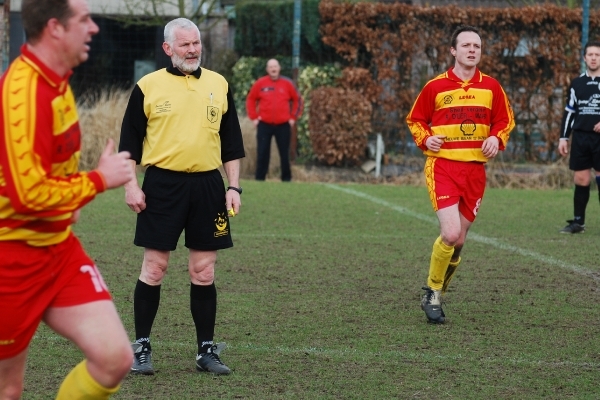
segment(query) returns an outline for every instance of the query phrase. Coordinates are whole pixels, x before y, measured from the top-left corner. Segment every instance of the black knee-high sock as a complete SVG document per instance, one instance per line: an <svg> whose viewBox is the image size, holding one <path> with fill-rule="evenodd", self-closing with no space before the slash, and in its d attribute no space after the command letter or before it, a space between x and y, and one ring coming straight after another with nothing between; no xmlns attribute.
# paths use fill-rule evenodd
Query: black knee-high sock
<svg viewBox="0 0 600 400"><path fill-rule="evenodd" d="M575 185L574 202L574 222L575 222L581 225L585 225L585 215L587 204L589 200L590 194L590 186L585 186Z"/></svg>
<svg viewBox="0 0 600 400"><path fill-rule="evenodd" d="M138 280L134 292L134 319L136 335L136 340L147 338L149 339L153 323L159 307L160 299L160 293L161 285L156 286L152 286Z"/></svg>
<svg viewBox="0 0 600 400"><path fill-rule="evenodd" d="M599 201L600 199L600 176L596 176L595 179L597 185L599 196Z"/></svg>
<svg viewBox="0 0 600 400"><path fill-rule="evenodd" d="M210 285L204 286L191 284L190 291L190 307L192 316L195 324L197 337L198 349L198 353L202 353L207 352L208 348L213 344L214 333L216 317L217 299L217 292L214 283Z"/></svg>

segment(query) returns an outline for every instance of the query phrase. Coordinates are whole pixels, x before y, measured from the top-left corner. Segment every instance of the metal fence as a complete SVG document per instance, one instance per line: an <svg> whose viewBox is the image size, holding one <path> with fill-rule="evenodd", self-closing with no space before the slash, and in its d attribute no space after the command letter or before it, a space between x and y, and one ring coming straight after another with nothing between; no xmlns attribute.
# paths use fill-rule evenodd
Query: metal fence
<svg viewBox="0 0 600 400"><path fill-rule="evenodd" d="M147 73L168 65L169 60L161 48L163 37L162 27L125 27L117 21L107 18L97 17L93 18L100 28L100 33L93 37L89 60L76 68L71 80L71 84L75 93L80 94L97 91L109 87L129 88L140 78Z"/></svg>
<svg viewBox="0 0 600 400"><path fill-rule="evenodd" d="M142 27L134 26L125 28L121 23L113 19L95 16L94 21L98 24L100 31L92 40L90 55L88 61L75 68L71 81L74 92L79 95L92 91L96 91L109 87L116 87L127 88L132 86L140 77L149 72L168 65L169 60L161 48L163 37L162 27ZM5 29L6 24L0 24L0 36L3 40L2 49L3 60L2 71L6 69L9 62L18 57L21 45L25 42L25 36L19 12L10 12L9 29Z"/></svg>

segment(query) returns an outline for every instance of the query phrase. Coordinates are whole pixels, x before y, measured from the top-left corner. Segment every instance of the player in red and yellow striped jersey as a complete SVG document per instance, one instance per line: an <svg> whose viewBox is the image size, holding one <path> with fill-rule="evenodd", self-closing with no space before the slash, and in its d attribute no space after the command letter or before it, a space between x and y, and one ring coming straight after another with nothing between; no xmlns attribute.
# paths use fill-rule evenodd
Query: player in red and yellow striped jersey
<svg viewBox="0 0 600 400"><path fill-rule="evenodd" d="M429 322L443 323L446 319L441 303L441 298L460 262L460 255L469 228L475 219L483 197L486 181L484 164L506 146L510 132L514 126L514 116L505 92L496 80L482 73L477 67L481 57L481 39L477 29L469 26L463 26L456 29L452 36L451 53L455 58L455 65L447 71L428 82L419 95L406 119L415 142L427 156L425 172L430 199L440 223L440 235L434 243L425 293L421 304Z"/></svg>
<svg viewBox="0 0 600 400"><path fill-rule="evenodd" d="M22 392L28 346L39 324L42 320L55 331L73 341L87 357L69 373L59 389L57 399L106 399L117 390L120 382L129 370L133 356L126 333L114 306L109 292L96 266L71 231L71 224L77 221L82 207L103 191L120 186L133 178L128 153L114 154L114 142L110 141L100 158L97 170L79 173L78 166L81 145L79 123L74 97L68 82L73 68L87 59L91 37L98 32L98 26L92 21L87 0L23 0L21 14L27 38L19 56L0 79L0 256L0 399L19 398Z"/></svg>

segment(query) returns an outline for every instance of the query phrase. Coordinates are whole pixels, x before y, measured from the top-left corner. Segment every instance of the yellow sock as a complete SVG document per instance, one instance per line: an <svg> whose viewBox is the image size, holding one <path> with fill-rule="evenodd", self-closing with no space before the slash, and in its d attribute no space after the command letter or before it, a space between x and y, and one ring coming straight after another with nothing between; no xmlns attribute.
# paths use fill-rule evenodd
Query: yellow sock
<svg viewBox="0 0 600 400"><path fill-rule="evenodd" d="M449 264L454 251L454 246L449 246L442 242L441 236L436 239L433 245L432 255L431 256L429 274L427 282L428 286L433 290L441 290L442 288L445 276L446 270Z"/></svg>
<svg viewBox="0 0 600 400"><path fill-rule="evenodd" d="M87 362L84 360L76 366L75 366L65 378L58 391L56 400L104 400L109 399L110 395L118 391L119 386L112 388L106 388L99 384L89 373L86 366Z"/></svg>

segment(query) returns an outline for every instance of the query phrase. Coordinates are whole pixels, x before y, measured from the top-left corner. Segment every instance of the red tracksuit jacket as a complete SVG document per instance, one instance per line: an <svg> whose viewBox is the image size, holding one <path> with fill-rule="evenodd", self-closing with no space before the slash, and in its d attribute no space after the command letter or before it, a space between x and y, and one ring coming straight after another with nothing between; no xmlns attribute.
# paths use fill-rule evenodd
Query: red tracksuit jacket
<svg viewBox="0 0 600 400"><path fill-rule="evenodd" d="M268 75L258 79L249 91L246 101L247 114L250 119L254 120L258 118L263 122L270 124L283 124L291 119L296 120L301 116L303 106L301 97L293 82L287 77L281 76L276 80L272 80Z"/></svg>

